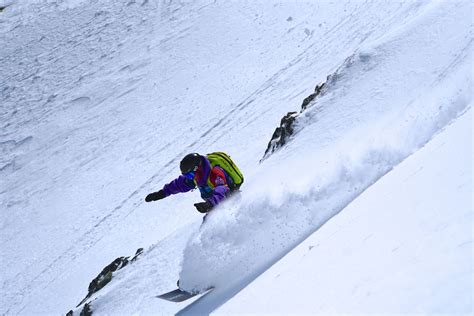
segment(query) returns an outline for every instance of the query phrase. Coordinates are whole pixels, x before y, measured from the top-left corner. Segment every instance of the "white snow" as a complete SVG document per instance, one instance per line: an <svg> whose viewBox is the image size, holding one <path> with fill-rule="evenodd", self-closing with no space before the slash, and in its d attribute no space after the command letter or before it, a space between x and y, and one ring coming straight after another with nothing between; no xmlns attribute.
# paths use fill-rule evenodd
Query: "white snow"
<svg viewBox="0 0 474 316"><path fill-rule="evenodd" d="M213 314L217 315L240 314L276 314L387 313L470 314L473 308L472 259L472 146L466 146L466 140L472 139L472 108L420 150L402 162L348 205L342 212L327 223Z"/></svg>
<svg viewBox="0 0 474 316"><path fill-rule="evenodd" d="M228 274L241 276L250 273L277 257L338 212L349 202L399 162L431 138L434 132L465 108L470 97L470 63L453 65L452 60L465 60L468 53L465 38L469 31L450 37L459 22L451 14L457 9L462 21L469 21L467 10L450 2L429 7L405 27L405 32L398 31L375 44L371 43L349 58L337 72L337 78L328 91L318 102L318 106L308 110L298 124L299 133L286 148L263 163L253 181L246 186L251 193L243 195L241 202L229 207L230 216L224 211L211 214L208 222L190 242L184 253L184 261L180 279L182 288L201 290L211 286L221 287L228 283ZM429 41L423 41L421 34L426 34L433 26L434 20L445 25L436 38L432 33ZM439 48L440 44L446 44L446 50ZM395 98L399 91L407 91ZM393 67L397 72L386 72ZM443 73L448 65L451 71ZM431 69L428 74L422 69ZM393 42L398 43L396 51Z"/></svg>
<svg viewBox="0 0 474 316"><path fill-rule="evenodd" d="M326 305L301 305L301 312L370 312L472 312L472 287L465 285L472 277L472 237L463 237L472 223L472 178L472 4L468 1L359 2L251 1L246 2L129 0L124 2L79 0L22 1L4 0L0 20L0 150L0 193L2 314L64 314L85 296L89 281L117 256L132 255L139 246L147 249L139 260L114 274L114 280L90 300L95 314L138 314L279 312L271 306L249 303L256 292L271 291L276 274L281 274L280 290L299 287L301 280L290 273L308 276L308 295L341 289L344 297L330 296ZM200 199L196 192L145 204L142 198L177 176L179 160L188 152L208 153L217 150L229 152L246 176L242 194L228 201L210 214L205 223L191 205ZM267 144L282 115L298 109L315 85L335 73L326 93L298 118L293 139L273 156L259 163ZM185 289L202 289L212 285L216 289L194 303L171 304L153 297L175 287L178 278ZM439 279L410 265L413 252L428 258L441 257ZM370 268L380 264L388 270L376 270L379 277L364 281L368 269L351 270L356 296L347 290L343 270L362 261ZM395 248L395 244L412 245L399 248L401 268L374 255L369 249ZM437 230L413 224L406 237L396 224L408 223L406 211L413 210L412 222L433 225L449 220L449 228ZM413 296L401 306L392 293L398 293L409 283ZM279 299L281 310L297 312L295 297ZM298 269L291 267L315 238L318 242ZM366 249L360 238L368 231L383 235ZM444 247L420 249L409 243L408 236L427 246L442 240ZM380 205L385 203L404 212L385 210L392 218L380 218ZM349 305L368 291L375 294L362 305ZM332 284L321 287L312 283L313 265L318 267L317 280ZM359 206L373 191L379 192L370 205ZM460 298L450 309L434 303ZM407 180L407 169L427 171ZM426 219L434 205L441 205L431 222ZM348 300L348 310L336 310L341 299ZM311 257L317 251L334 254L329 258ZM464 213L443 214L449 208L466 209ZM446 192L445 196L424 197L430 191ZM325 236L339 220L343 228ZM397 270L405 273L398 283L394 282ZM329 278L334 268L339 268L337 278ZM360 256L350 256L344 251L361 252ZM240 296L226 302L249 284ZM258 276L278 261L273 270ZM451 229L459 233L445 239ZM465 154L449 155L461 148ZM426 288L438 292L429 296ZM354 227L345 222L352 217ZM429 143L448 124L448 128Z"/></svg>

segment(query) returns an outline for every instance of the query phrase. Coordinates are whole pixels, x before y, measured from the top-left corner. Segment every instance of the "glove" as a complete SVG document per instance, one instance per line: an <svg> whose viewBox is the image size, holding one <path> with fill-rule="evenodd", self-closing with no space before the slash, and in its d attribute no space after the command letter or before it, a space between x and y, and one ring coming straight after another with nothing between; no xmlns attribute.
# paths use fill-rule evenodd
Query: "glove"
<svg viewBox="0 0 474 316"><path fill-rule="evenodd" d="M204 202L196 203L194 205L199 212L202 213L206 213L210 211L213 207L213 205L208 201Z"/></svg>
<svg viewBox="0 0 474 316"><path fill-rule="evenodd" d="M146 202L148 202L160 200L166 197L168 197L167 196L163 190L159 190L159 191L152 193L148 194L145 199Z"/></svg>

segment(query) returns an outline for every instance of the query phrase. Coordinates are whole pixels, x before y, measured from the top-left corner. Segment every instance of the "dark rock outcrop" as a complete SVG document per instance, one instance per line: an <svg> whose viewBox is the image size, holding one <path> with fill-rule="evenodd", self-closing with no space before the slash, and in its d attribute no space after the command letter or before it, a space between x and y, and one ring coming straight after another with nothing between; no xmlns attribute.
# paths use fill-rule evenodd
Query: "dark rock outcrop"
<svg viewBox="0 0 474 316"><path fill-rule="evenodd" d="M143 248L138 248L133 258L127 257L121 257L117 258L104 268L90 283L88 288L88 292L86 296L76 307L78 307L81 305L95 293L101 289L111 281L113 276L113 272L117 271L128 265L128 264L137 260L138 256L143 253ZM80 316L87 316L92 315L92 310L90 304L86 303L80 313ZM73 316L73 311L71 310L65 315L69 316Z"/></svg>
<svg viewBox="0 0 474 316"><path fill-rule="evenodd" d="M262 159L263 160L269 156L278 149L287 143L291 136L294 132L294 124L298 116L303 112L309 107L311 106L316 97L322 94L326 91L326 84L332 77L328 75L327 81L316 86L313 93L308 96L304 99L299 112L289 112L281 119L280 126L276 128L273 134L271 139L268 144Z"/></svg>
<svg viewBox="0 0 474 316"><path fill-rule="evenodd" d="M11 3L10 3L6 2L8 3L3 3L3 5L0 5L0 13L4 11L7 7L11 5Z"/></svg>
<svg viewBox="0 0 474 316"><path fill-rule="evenodd" d="M299 114L296 112L289 112L281 119L280 126L276 128L268 145L263 158L264 159L280 147L282 147L286 143L288 139L294 132L293 128L293 124L296 118Z"/></svg>
<svg viewBox="0 0 474 316"><path fill-rule="evenodd" d="M92 311L89 304L87 302L84 306L84 307L80 313L80 316L92 316Z"/></svg>

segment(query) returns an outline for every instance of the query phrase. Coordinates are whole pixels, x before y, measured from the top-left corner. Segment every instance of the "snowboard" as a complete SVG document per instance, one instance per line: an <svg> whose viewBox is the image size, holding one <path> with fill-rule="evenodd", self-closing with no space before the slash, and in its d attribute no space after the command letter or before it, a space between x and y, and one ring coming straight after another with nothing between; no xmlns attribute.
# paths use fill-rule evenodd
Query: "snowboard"
<svg viewBox="0 0 474 316"><path fill-rule="evenodd" d="M160 298L171 302L175 302L177 303L185 301L191 298L209 291L213 289L212 288L207 290L203 292L196 292L192 293L184 291L178 288L174 290L157 296L155 297Z"/></svg>

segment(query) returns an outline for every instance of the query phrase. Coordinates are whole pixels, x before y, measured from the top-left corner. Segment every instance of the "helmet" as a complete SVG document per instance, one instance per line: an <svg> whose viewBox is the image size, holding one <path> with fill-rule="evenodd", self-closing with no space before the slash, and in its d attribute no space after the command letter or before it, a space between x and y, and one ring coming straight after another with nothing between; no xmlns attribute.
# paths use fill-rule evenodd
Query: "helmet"
<svg viewBox="0 0 474 316"><path fill-rule="evenodd" d="M187 155L181 160L180 165L180 169L183 175L184 174L192 171L196 171L198 166L201 162L201 156L196 153L192 153Z"/></svg>

